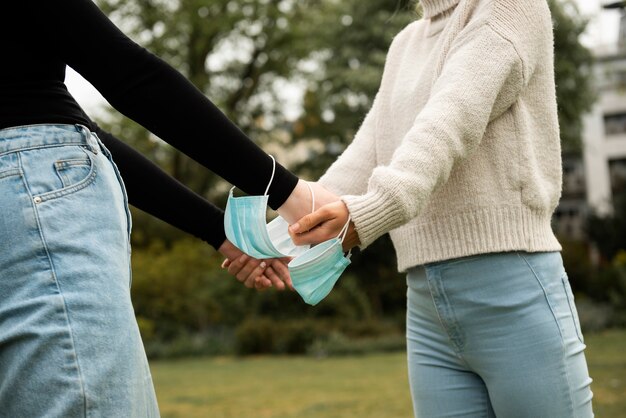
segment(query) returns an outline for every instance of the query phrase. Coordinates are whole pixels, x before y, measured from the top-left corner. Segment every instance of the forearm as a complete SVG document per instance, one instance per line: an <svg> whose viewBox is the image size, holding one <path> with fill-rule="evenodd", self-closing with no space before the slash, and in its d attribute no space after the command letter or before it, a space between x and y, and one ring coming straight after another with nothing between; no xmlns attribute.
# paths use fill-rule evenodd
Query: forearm
<svg viewBox="0 0 626 418"><path fill-rule="evenodd" d="M522 62L514 47L488 26L476 31L464 46L451 53L439 77L433 87L429 100L421 111L395 151L389 164L375 168L369 180L367 193L360 196L352 195L343 196L364 248L382 235L402 225L419 215L435 191L447 181L454 166L469 157L479 146L490 122L509 109L516 100L524 84ZM489 45L488 54L483 45ZM468 61L476 64L468 67Z"/></svg>
<svg viewBox="0 0 626 418"><path fill-rule="evenodd" d="M95 131L104 144L110 151L123 179L127 192L130 204L139 209L179 229L205 241L218 250L226 238L223 225L223 211L200 196L168 174L136 150L94 124Z"/></svg>
<svg viewBox="0 0 626 418"><path fill-rule="evenodd" d="M194 85L178 71L166 62L134 42L118 29L91 0L66 0L62 2L41 2L32 12L32 24L48 35L47 41L52 51L95 86L114 108L146 128L165 141L248 194L257 195L264 192L272 173L272 159ZM278 163L269 192L269 206L275 209L282 205L296 185L298 178Z"/></svg>

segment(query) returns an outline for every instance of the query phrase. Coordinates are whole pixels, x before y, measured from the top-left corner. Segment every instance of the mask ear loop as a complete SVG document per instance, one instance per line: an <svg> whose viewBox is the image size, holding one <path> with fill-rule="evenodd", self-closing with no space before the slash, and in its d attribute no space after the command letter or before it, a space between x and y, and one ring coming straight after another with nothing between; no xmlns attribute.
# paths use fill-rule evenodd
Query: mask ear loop
<svg viewBox="0 0 626 418"><path fill-rule="evenodd" d="M341 242L343 243L347 234L351 220L351 216L349 216L347 221L346 224L345 224L337 237L338 238L342 237L341 238ZM350 248L346 257L349 259L350 259L351 255L351 250Z"/></svg>
<svg viewBox="0 0 626 418"><path fill-rule="evenodd" d="M268 193L275 174L276 163L275 158L271 155L268 156L272 159L273 166L272 167L272 173L268 184L264 193L264 195L265 197ZM230 190L231 195L233 191L236 187L236 186L232 186Z"/></svg>
<svg viewBox="0 0 626 418"><path fill-rule="evenodd" d="M311 197L312 204L311 208L311 212L312 214L315 210L315 195L314 191L312 187L308 181L305 181L305 183L309 189ZM313 244L309 246L312 247L316 244Z"/></svg>
<svg viewBox="0 0 626 418"><path fill-rule="evenodd" d="M309 182L305 182L308 187L310 191L312 203L311 212L312 214L315 210L315 194L313 189Z"/></svg>
<svg viewBox="0 0 626 418"><path fill-rule="evenodd" d="M266 189L264 193L264 196L268 194L270 186L271 186L273 179L275 174L276 164L275 158L271 155L269 155L272 160L273 165L272 168L272 173L268 184Z"/></svg>

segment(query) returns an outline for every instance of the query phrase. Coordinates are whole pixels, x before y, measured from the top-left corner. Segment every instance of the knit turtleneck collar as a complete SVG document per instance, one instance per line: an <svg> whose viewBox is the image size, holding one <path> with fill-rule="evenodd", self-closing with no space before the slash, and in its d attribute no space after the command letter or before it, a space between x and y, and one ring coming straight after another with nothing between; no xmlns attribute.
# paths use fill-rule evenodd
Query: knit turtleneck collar
<svg viewBox="0 0 626 418"><path fill-rule="evenodd" d="M423 10L423 18L429 19L434 17L452 8L458 4L460 0L420 0Z"/></svg>

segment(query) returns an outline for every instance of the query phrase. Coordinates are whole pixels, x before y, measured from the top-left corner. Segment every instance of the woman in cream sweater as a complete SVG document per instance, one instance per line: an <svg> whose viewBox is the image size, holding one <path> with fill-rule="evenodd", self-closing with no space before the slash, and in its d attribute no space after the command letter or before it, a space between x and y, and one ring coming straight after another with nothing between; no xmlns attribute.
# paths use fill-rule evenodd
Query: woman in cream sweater
<svg viewBox="0 0 626 418"><path fill-rule="evenodd" d="M569 282L560 257L561 247L551 229L551 217L561 195L561 154L554 78L552 21L546 0L420 0L424 17L410 24L395 37L389 49L379 91L353 142L318 182L343 198L327 205L290 227L295 244L320 242L335 237L349 218L353 221L343 249L357 245L364 249L384 233L390 233L396 251L399 271L408 273L407 334L409 377L416 417L478 416L571 418L593 416L589 375L584 354L585 347Z"/></svg>

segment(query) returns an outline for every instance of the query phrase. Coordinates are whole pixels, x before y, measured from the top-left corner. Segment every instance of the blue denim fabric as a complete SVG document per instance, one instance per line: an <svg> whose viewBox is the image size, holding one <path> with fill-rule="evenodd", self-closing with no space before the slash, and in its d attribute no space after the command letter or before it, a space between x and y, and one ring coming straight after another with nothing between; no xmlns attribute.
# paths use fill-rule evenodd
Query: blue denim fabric
<svg viewBox="0 0 626 418"><path fill-rule="evenodd" d="M571 290L559 252L529 254L512 252L476 256L429 264L409 270L407 277L408 290L407 339L409 376L415 416L422 418L456 417L555 418L584 418L593 417L591 383L584 354L585 347Z"/></svg>
<svg viewBox="0 0 626 418"><path fill-rule="evenodd" d="M16 418L27 417L107 417L158 417L159 413L149 369L130 297L130 235L131 221L123 184L109 153L96 136L80 125L31 125L0 130L0 416Z"/></svg>

